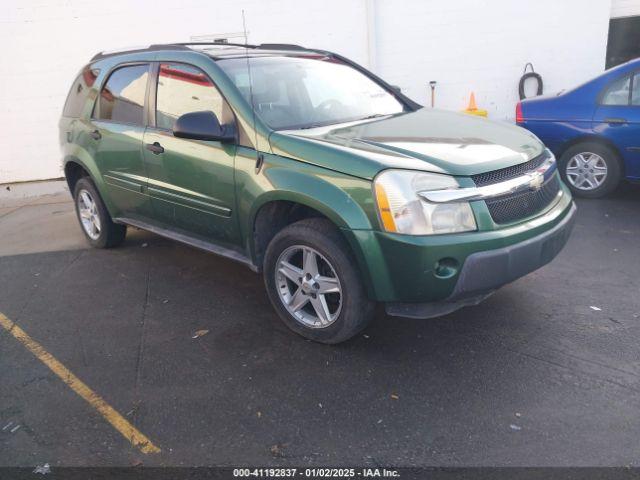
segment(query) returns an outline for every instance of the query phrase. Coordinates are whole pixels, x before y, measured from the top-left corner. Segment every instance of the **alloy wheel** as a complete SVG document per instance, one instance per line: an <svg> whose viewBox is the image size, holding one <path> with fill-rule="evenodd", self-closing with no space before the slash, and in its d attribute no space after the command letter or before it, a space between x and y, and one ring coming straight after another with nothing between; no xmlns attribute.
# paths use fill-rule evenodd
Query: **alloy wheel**
<svg viewBox="0 0 640 480"><path fill-rule="evenodd" d="M341 284L334 268L326 258L316 250L306 245L295 245L287 248L279 256L275 273L276 285L280 299L287 310L295 319L306 327L315 328L325 328L334 323L340 314L343 297Z"/></svg>
<svg viewBox="0 0 640 480"><path fill-rule="evenodd" d="M77 201L78 210L82 226L85 232L92 240L96 240L99 238L101 230L101 222L96 202L92 196L91 193L84 189L79 191Z"/></svg>

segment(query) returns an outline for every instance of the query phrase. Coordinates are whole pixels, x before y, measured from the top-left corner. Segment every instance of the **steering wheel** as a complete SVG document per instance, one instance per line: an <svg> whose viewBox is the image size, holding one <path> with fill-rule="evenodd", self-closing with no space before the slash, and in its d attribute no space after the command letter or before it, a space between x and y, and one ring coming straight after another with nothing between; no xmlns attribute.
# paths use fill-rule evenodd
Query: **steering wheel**
<svg viewBox="0 0 640 480"><path fill-rule="evenodd" d="M339 101L335 99L327 99L319 104L315 109L315 110L324 112L333 110L335 108L340 108L345 106Z"/></svg>

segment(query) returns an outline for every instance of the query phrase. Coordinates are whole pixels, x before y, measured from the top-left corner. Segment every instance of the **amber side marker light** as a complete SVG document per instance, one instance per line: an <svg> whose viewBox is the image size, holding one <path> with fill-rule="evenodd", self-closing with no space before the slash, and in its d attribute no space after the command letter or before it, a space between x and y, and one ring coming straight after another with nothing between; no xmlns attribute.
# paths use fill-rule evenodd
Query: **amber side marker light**
<svg viewBox="0 0 640 480"><path fill-rule="evenodd" d="M384 229L389 232L396 232L397 230L389 204L388 198L383 186L379 184L375 184L376 199L378 204L378 208L383 225Z"/></svg>

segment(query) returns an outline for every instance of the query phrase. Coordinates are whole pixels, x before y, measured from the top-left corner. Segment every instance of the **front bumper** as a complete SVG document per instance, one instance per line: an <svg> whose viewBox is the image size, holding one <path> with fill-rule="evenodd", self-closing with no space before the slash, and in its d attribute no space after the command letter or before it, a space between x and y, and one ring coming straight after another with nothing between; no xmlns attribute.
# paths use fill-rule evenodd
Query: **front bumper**
<svg viewBox="0 0 640 480"><path fill-rule="evenodd" d="M460 272L454 289L450 296L442 301L422 303L412 303L392 302L386 304L386 311L390 315L418 318L430 318L446 314L465 306L474 305L483 300L495 290L549 263L564 247L572 231L575 220L576 206L571 204L570 209L563 219L552 228L532 238L506 247L474 253L467 257Z"/></svg>
<svg viewBox="0 0 640 480"><path fill-rule="evenodd" d="M507 283L545 264L557 251L550 255L545 247L545 257L527 265L529 255L517 246L535 244L535 240L548 237L551 231L566 231L569 235L575 212L570 193L563 184L556 200L545 210L530 218L508 225L495 225L484 202L472 202L478 225L478 231L453 234L414 236L369 230L344 229L343 233L353 247L370 298L389 305L390 314L406 315L410 313L406 304L413 304L414 310L420 310L420 304L440 305L444 309L434 310L434 315L440 315L452 309L451 302L460 305L477 303L488 293L502 284ZM492 270L488 275L486 263L482 262L482 268L477 267L479 259L485 257L492 258ZM497 252L511 252L509 256L511 267L500 266L505 260ZM470 271L482 271L482 276L475 273L470 277ZM520 261L524 268L515 268ZM504 260L494 259L495 255Z"/></svg>

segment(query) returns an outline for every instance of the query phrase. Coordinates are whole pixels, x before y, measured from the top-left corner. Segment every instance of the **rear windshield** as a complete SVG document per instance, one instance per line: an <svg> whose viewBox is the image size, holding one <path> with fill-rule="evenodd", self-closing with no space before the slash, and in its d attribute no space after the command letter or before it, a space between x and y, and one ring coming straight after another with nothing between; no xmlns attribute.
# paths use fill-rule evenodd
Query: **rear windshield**
<svg viewBox="0 0 640 480"><path fill-rule="evenodd" d="M74 82L70 90L66 100L63 112L63 116L68 117L80 117L86 102L89 90L94 84L100 70L94 69L90 69L87 65L78 76Z"/></svg>

